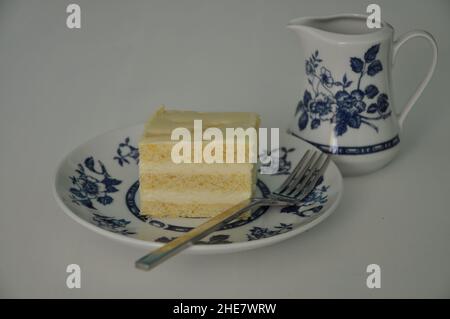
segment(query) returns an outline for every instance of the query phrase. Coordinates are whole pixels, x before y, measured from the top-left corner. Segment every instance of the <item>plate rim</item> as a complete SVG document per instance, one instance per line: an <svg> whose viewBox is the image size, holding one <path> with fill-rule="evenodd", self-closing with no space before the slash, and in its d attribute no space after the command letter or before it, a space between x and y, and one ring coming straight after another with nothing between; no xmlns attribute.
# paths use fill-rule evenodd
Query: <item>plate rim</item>
<svg viewBox="0 0 450 319"><path fill-rule="evenodd" d="M236 252L259 248L264 246L268 246L289 239L314 227L330 216L336 209L341 201L344 190L343 179L342 173L336 165L331 159L330 164L327 170L331 167L336 171L338 179L336 183L337 193L336 199L326 211L312 220L309 220L290 231L273 236L250 241L210 245L193 245L184 250L182 253L195 254L206 254L215 253L215 254ZM59 162L53 175L53 196L66 215L79 224L99 234L119 242L135 247L150 249L155 249L164 245L164 243L153 242L121 235L101 228L87 221L80 217L71 210L62 199L58 192L58 178L63 166L68 159L83 146L91 142L96 139L118 131L143 125L143 123L136 123L130 125L121 127L104 132L93 137L80 144L66 154ZM298 141L298 142L323 153L320 149L292 135L288 132L283 132Z"/></svg>

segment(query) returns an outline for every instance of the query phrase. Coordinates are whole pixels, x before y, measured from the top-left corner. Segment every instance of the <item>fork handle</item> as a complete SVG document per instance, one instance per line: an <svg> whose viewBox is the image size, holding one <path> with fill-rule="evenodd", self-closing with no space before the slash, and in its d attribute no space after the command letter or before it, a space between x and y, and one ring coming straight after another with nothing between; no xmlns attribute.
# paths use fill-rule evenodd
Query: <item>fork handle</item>
<svg viewBox="0 0 450 319"><path fill-rule="evenodd" d="M235 205L205 222L199 226L194 228L185 234L175 239L152 252L144 256L135 262L136 268L148 271L169 258L175 255L204 237L213 232L245 212L252 208L263 205L263 200L247 199Z"/></svg>

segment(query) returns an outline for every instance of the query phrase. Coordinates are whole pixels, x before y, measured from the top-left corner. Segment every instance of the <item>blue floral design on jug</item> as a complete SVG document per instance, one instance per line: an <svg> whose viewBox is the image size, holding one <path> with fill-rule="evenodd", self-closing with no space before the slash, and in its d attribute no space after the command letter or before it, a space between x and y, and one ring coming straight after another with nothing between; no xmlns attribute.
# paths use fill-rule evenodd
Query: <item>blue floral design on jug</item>
<svg viewBox="0 0 450 319"><path fill-rule="evenodd" d="M351 57L350 62L351 71L359 75L356 83L344 74L341 81L336 81L329 69L322 65L323 60L319 56L318 49L305 62L305 70L310 88L304 91L303 99L299 101L296 111L296 115L300 113L298 124L299 130L304 130L308 125L312 129L317 129L324 122L334 123L334 135L339 136L345 135L349 128L357 129L364 124L378 132L378 127L371 122L387 119L392 113L388 111L389 101L387 94L379 92L377 86L370 84L362 89L361 82L365 76L373 77L383 70L382 62L376 59L380 48L380 43L370 47L365 53L363 58Z"/></svg>
<svg viewBox="0 0 450 319"><path fill-rule="evenodd" d="M71 194L70 196L73 202L83 205L91 209L97 210L96 209L92 201L94 200L103 205L108 205L113 202L113 198L109 194L120 191L115 187L123 182L119 180L111 177L107 171L103 163L99 160L97 168L93 156L84 159L84 165L78 163L78 167L75 171L79 176L70 176L72 186L69 190Z"/></svg>

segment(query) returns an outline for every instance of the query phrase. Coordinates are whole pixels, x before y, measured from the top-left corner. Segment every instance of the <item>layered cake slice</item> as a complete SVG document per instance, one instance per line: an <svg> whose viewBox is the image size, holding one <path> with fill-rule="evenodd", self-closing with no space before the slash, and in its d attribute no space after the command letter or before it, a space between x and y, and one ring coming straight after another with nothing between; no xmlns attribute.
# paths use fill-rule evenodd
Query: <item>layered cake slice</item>
<svg viewBox="0 0 450 319"><path fill-rule="evenodd" d="M142 214L158 217L212 217L243 200L251 197L255 189L256 171L256 164L252 159L257 151L257 140L245 136L243 140L227 134L227 129L233 129L240 128L244 130L252 128L258 129L260 120L258 115L254 113L236 112L199 112L167 110L161 106L145 125L144 132L139 144L140 159L139 164L140 196L140 209ZM172 134L176 128L181 128L185 131L189 132L192 138L189 142L190 152L178 152L180 145L180 139L172 141ZM198 120L202 120L200 134L213 127L216 133L222 133L223 140L210 137L206 140L198 138ZM207 149L215 156L222 152L223 163L217 160L213 161L199 158L203 153L198 152ZM181 163L178 157L174 159L174 155L182 154L184 159ZM194 120L197 126L194 131ZM216 147L221 143L223 148ZM232 157L234 162L229 163Z"/></svg>

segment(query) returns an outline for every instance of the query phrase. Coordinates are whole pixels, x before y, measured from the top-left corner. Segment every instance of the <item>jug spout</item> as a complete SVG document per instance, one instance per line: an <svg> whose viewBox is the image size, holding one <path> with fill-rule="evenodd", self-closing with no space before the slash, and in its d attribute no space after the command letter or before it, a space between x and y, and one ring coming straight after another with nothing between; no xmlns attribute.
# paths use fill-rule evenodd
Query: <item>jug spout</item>
<svg viewBox="0 0 450 319"><path fill-rule="evenodd" d="M289 29L295 30L299 30L304 29L308 24L306 22L312 18L304 17L302 17L300 18L293 19L289 21L286 27Z"/></svg>
<svg viewBox="0 0 450 319"><path fill-rule="evenodd" d="M286 27L289 29L294 31L297 35L299 37L303 40L310 37L315 38L328 38L332 41L332 30L326 30L328 29L325 21L329 19L329 17L301 17L289 21Z"/></svg>
<svg viewBox="0 0 450 319"><path fill-rule="evenodd" d="M309 25L312 23L310 23L312 18L304 17L302 18L297 18L290 21L288 23L286 27L289 29L294 31L300 34L309 29L313 29L311 30L315 29Z"/></svg>
<svg viewBox="0 0 450 319"><path fill-rule="evenodd" d="M363 39L380 33L389 36L393 27L381 20L381 27L379 28L372 29L367 26L367 16L359 14L342 14L338 15L319 17L303 17L294 19L288 22L287 28L293 30L300 36L308 34L314 36L320 36L320 38L338 42L347 41L345 42L356 40L359 38Z"/></svg>

